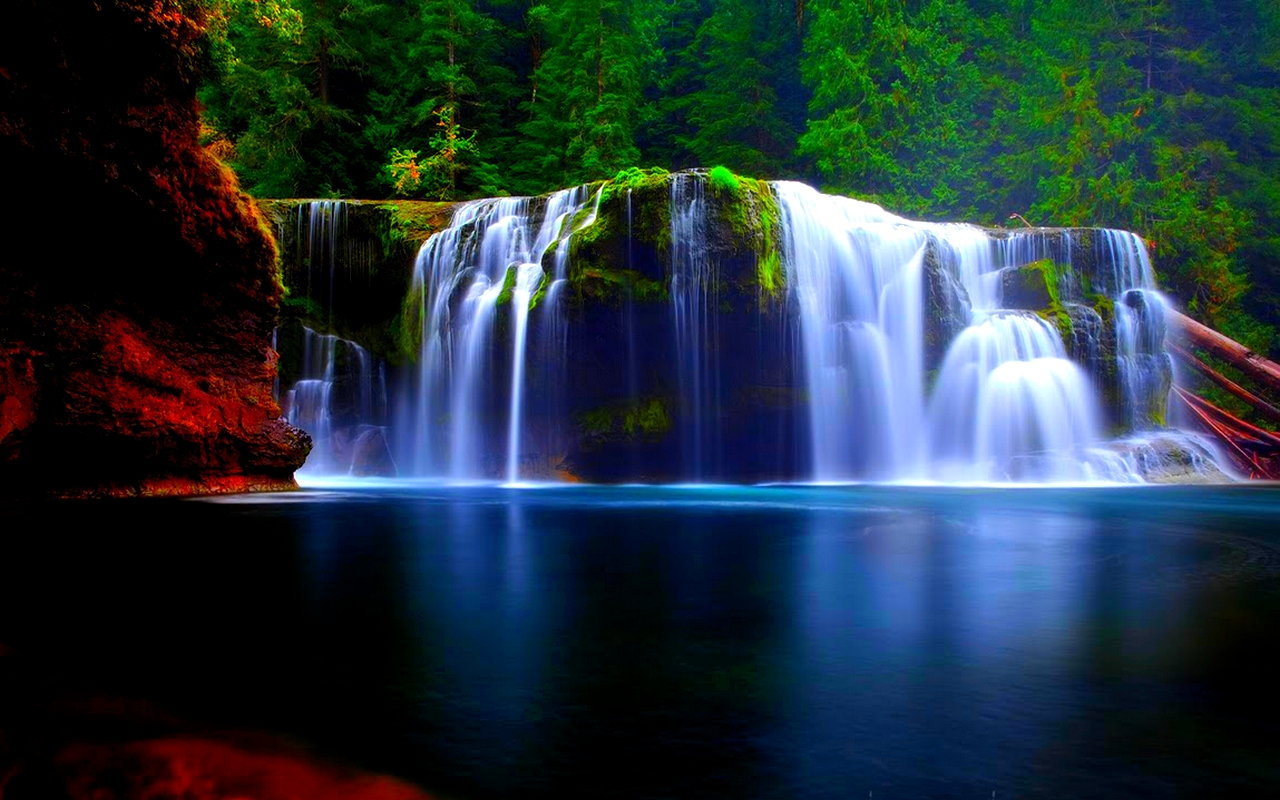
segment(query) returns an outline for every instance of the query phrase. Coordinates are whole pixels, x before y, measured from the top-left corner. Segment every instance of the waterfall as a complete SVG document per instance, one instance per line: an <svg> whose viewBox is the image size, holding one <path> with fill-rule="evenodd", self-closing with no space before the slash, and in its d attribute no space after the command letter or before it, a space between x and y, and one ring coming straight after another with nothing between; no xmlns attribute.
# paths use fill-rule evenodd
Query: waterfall
<svg viewBox="0 0 1280 800"><path fill-rule="evenodd" d="M323 335L301 326L302 350L300 377L281 399L284 412L290 423L308 432L313 437L313 450L302 470L303 474L324 475L372 474L393 475L397 472L386 441L386 396L385 373L369 352L354 342L332 335Z"/></svg>
<svg viewBox="0 0 1280 800"><path fill-rule="evenodd" d="M923 416L923 360L921 267L927 234L876 206L851 199L822 195L801 183L774 184L783 216L784 250L790 281L788 288L799 318L804 376L809 395L810 431L814 480L823 481L917 476L924 467L924 442L918 422Z"/></svg>
<svg viewBox="0 0 1280 800"><path fill-rule="evenodd" d="M1080 479L1084 476L1070 466L1079 463L1082 450L1099 438L1097 414L1088 383L1081 371L1065 357L1064 347L1055 328L1032 312L998 311L981 315L949 348L930 402L929 427L934 475L949 480L995 480L1032 477L1043 479ZM1028 472L1028 458L1034 454L1054 460Z"/></svg>
<svg viewBox="0 0 1280 800"><path fill-rule="evenodd" d="M508 440L507 481L514 482L519 481L519 466L522 404L524 391L525 344L529 302L536 286L542 282L544 275L540 264L523 264L518 267L511 296L512 309L515 317L513 334L514 338Z"/></svg>
<svg viewBox="0 0 1280 800"><path fill-rule="evenodd" d="M1141 430L1159 426L1164 421L1166 400L1172 377L1171 359L1164 349L1165 328L1165 302L1157 292L1145 289L1129 289L1115 302L1117 353L1117 364L1120 380L1124 421L1130 429Z"/></svg>
<svg viewBox="0 0 1280 800"><path fill-rule="evenodd" d="M526 351L525 343L530 304L537 291L546 284L542 311L553 324L560 312L558 299L567 276L567 223L586 205L588 188L581 186L556 193L544 199L527 197L488 199L465 204L456 211L448 228L430 238L417 255L412 290L423 326L415 408L401 424L412 431L413 474L471 480L504 474L511 481L519 478ZM513 343L509 388L503 393L496 382L502 375L493 360L493 337L496 320L506 306L510 306ZM505 471L493 459L501 411L507 415ZM543 264L550 253L550 273L544 274ZM505 393L508 403L498 402Z"/></svg>
<svg viewBox="0 0 1280 800"><path fill-rule="evenodd" d="M314 200L298 207L296 243L299 248L298 261L306 267L305 282L302 288L306 297L313 299L332 311L339 262L344 254L347 226L347 203L342 200ZM301 234L304 220L307 234L304 238Z"/></svg>
<svg viewBox="0 0 1280 800"><path fill-rule="evenodd" d="M1076 305L1085 289L1073 266L1080 258L1108 265L1094 287L1116 298L1117 344L1124 402L1131 419L1144 415L1168 387L1161 384L1163 307L1154 293L1132 289L1152 286L1152 271L1141 240L1131 233L1101 229L1082 232L1041 229L990 231L967 225L917 222L898 217L866 202L822 195L804 185L782 182L773 184L783 215L790 292L801 333L804 380L808 390L813 479L820 480L940 478L946 480L1079 480L1091 477L1089 462L1102 439L1099 369L1086 372L1070 360L1057 325L1010 304L1025 301L1003 296L1006 271L1027 268L1049 281L1041 306L1054 301L1071 322L1072 349L1088 365L1099 361L1100 319L1092 309ZM928 252L936 269L946 270L965 288L972 310L969 325L951 342L927 392L923 357L921 269ZM1093 248L1080 245L1078 235L1092 236Z"/></svg>
<svg viewBox="0 0 1280 800"><path fill-rule="evenodd" d="M562 469L577 474L704 481L754 475L831 482L871 480L1020 481L1140 480L1154 471L1199 470L1209 451L1163 428L1171 365L1163 346L1165 301L1157 292L1144 242L1132 233L1103 229L987 229L965 224L912 221L864 201L827 195L795 182L756 183L732 192L713 188L698 171L610 185L580 186L542 197L493 198L460 204L449 223L420 249L403 317L422 328L417 364L395 369L404 394L390 423L406 474L455 480L546 478ZM384 366L352 343L308 333L306 366L285 400L290 416L317 438L308 471L352 472L352 431L386 427ZM305 254L307 286L321 299L363 258L341 239L349 211L340 203L318 200L299 211L298 251ZM768 253L740 237L773 214L780 295L765 294L755 281ZM761 457L761 431L776 431L776 458ZM581 244L584 263L571 275L570 253ZM666 201L665 213L638 205Z"/></svg>
<svg viewBox="0 0 1280 800"><path fill-rule="evenodd" d="M708 463L708 457L718 460L721 454L718 440L719 427L720 387L718 371L718 279L714 262L707 254L707 205L705 176L697 174L674 175L670 184L670 284L682 414L686 421L683 436L684 475L700 481L707 472L718 473L719 463Z"/></svg>

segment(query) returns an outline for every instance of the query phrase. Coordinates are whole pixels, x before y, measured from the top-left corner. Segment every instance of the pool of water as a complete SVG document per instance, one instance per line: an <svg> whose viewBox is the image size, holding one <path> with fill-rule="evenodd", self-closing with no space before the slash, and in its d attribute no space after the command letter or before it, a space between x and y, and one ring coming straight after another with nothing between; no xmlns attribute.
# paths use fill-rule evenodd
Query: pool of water
<svg viewBox="0 0 1280 800"><path fill-rule="evenodd" d="M808 487L451 487L409 483L329 487L291 494L204 500L0 505L0 714L0 745L38 738L59 698L136 698L158 718L208 730L250 730L286 736L331 761L399 775L445 798L565 796L766 798L1258 796L1280 792L1280 489L1268 486L1023 489L880 486Z"/></svg>

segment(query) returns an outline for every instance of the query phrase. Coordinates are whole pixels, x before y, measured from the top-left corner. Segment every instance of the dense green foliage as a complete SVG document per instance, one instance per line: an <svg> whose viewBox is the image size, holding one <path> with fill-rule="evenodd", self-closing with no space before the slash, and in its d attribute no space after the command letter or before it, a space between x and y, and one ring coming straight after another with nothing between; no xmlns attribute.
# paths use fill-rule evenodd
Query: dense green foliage
<svg viewBox="0 0 1280 800"><path fill-rule="evenodd" d="M203 93L209 137L254 193L264 196L411 196L444 198L547 191L648 163L674 168L721 165L744 175L804 179L917 216L1002 224L1013 212L1044 225L1099 225L1137 230L1152 243L1163 282L1191 311L1259 350L1275 349L1272 325L1280 321L1280 6L1269 0L614 0L215 0L225 22L219 47L224 69Z"/></svg>

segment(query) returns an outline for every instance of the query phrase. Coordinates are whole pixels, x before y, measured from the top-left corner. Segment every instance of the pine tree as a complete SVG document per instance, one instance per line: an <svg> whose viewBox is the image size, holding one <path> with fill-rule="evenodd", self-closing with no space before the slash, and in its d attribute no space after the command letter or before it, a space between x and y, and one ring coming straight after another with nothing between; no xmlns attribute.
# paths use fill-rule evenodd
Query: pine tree
<svg viewBox="0 0 1280 800"><path fill-rule="evenodd" d="M965 4L954 0L930 0L912 15L903 0L824 0L806 5L811 22L805 38L804 78L813 91L808 128L798 144L801 153L811 158L829 186L878 200L896 209L928 216L948 216L972 211L981 192L976 187L978 171L974 159L983 146L975 113L983 87L965 38L977 27Z"/></svg>
<svg viewBox="0 0 1280 800"><path fill-rule="evenodd" d="M797 84L799 41L789 9L771 0L717 0L713 12L699 28L695 39L680 56L690 80L680 107L688 128L676 138L700 165L722 165L740 172L772 177L787 172L799 133L793 119L788 117L779 96L801 91Z"/></svg>
<svg viewBox="0 0 1280 800"><path fill-rule="evenodd" d="M530 29L549 42L535 70L533 91L526 107L530 118L520 128L526 139L520 151L525 157L520 171L526 185L536 191L612 176L618 169L636 164L640 155L635 143L636 117L640 99L640 69L639 48L626 1L618 0L566 0L554 11L542 5L530 9Z"/></svg>

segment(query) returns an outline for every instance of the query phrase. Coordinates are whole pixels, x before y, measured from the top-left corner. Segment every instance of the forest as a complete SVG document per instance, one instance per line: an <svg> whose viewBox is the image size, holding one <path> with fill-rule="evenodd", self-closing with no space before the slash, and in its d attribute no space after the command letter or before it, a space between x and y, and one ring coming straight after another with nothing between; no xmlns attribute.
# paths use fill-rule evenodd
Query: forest
<svg viewBox="0 0 1280 800"><path fill-rule="evenodd" d="M464 198L537 193L612 176L629 167L723 166L751 177L804 180L828 191L870 200L906 216L994 225L1106 226L1136 231L1148 241L1163 285L1193 315L1258 351L1275 355L1280 314L1280 4L1269 0L644 0L211 0L208 81L201 92L203 143L236 171L254 197Z"/></svg>

